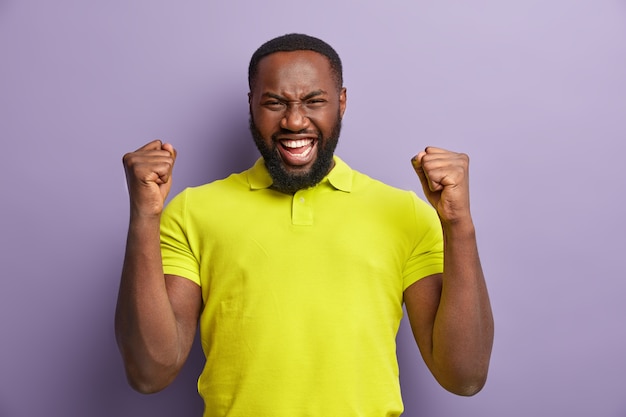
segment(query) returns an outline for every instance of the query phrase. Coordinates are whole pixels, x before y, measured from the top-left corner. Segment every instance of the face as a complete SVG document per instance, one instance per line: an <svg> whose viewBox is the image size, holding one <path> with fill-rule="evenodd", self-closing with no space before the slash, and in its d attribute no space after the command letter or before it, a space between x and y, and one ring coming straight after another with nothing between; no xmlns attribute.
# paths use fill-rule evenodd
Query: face
<svg viewBox="0 0 626 417"><path fill-rule="evenodd" d="M275 52L259 61L257 77L249 94L251 132L273 180L273 188L283 192L290 193L315 185L333 168L333 153L339 137L341 122L346 106L346 90L337 86L328 59L323 55L312 51Z"/></svg>

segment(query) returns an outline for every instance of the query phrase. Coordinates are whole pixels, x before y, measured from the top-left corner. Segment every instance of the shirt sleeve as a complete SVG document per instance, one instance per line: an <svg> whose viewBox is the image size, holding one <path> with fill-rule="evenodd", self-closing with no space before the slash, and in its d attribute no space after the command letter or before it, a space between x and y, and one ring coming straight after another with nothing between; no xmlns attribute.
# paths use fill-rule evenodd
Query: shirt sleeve
<svg viewBox="0 0 626 417"><path fill-rule="evenodd" d="M443 272L443 235L440 221L436 212L429 204L418 198L415 194L411 192L414 212L413 224L411 229L415 234L414 246L410 256L405 265L403 276L403 291L412 284L425 277Z"/></svg>
<svg viewBox="0 0 626 417"><path fill-rule="evenodd" d="M188 190L186 190L174 197L166 207L161 216L160 235L161 252L164 274L169 275L175 275L186 278L200 285L199 262L192 249L189 239L187 220L188 216L187 209Z"/></svg>

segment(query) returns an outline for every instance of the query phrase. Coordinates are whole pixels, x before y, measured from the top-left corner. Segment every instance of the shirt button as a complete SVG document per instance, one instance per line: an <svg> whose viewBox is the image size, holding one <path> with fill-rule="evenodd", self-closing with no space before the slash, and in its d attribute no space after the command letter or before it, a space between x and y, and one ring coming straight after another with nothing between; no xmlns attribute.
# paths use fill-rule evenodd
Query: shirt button
<svg viewBox="0 0 626 417"><path fill-rule="evenodd" d="M299 199L300 203L304 203L305 202L305 198L304 197L300 197Z"/></svg>

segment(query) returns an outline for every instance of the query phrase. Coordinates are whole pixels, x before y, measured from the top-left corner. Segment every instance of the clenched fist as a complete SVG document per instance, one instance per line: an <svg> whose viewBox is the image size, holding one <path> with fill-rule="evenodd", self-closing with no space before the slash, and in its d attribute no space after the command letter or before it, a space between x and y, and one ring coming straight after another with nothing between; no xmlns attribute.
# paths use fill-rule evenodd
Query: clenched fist
<svg viewBox="0 0 626 417"><path fill-rule="evenodd" d="M429 147L412 158L412 164L421 182L425 196L437 211L441 220L445 224L451 224L466 220L471 220L469 197L469 158L466 154L453 152L433 147Z"/></svg>
<svg viewBox="0 0 626 417"><path fill-rule="evenodd" d="M159 216L163 209L165 200L170 190L172 182L172 172L177 153L171 144L164 144L159 140L155 140L132 152L124 155L123 160L129 192L132 215L149 216Z"/></svg>

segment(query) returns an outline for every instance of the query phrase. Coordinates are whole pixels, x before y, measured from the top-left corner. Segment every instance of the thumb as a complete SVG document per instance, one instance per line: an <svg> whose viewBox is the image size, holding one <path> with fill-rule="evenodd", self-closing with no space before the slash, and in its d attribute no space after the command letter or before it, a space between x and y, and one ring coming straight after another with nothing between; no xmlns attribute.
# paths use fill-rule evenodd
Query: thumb
<svg viewBox="0 0 626 417"><path fill-rule="evenodd" d="M423 151L413 157L411 160L412 165L416 173L420 180L425 192L430 191L429 182L428 178L423 168L422 161L423 157L427 154Z"/></svg>
<svg viewBox="0 0 626 417"><path fill-rule="evenodd" d="M157 139L150 142L137 149L136 151L142 151L161 150L162 148L162 144L161 140Z"/></svg>
<svg viewBox="0 0 626 417"><path fill-rule="evenodd" d="M168 151L171 154L172 158L176 158L177 152L171 143L165 143L161 145L161 149Z"/></svg>

